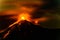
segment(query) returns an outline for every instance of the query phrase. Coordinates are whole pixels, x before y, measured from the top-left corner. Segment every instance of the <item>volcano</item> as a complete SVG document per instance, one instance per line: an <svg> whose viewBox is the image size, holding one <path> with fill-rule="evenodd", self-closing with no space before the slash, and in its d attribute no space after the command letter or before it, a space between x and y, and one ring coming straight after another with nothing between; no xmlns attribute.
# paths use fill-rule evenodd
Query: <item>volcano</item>
<svg viewBox="0 0 60 40"><path fill-rule="evenodd" d="M12 27L14 28L10 31L12 32L5 38L1 40L43 40L43 39L47 40L49 38L50 40L50 36L47 28L44 28L38 25L34 25L34 24L25 20L21 21L20 23L13 25L16 27ZM18 24L22 23L21 24L21 25ZM7 31L8 31L8 30L7 29Z"/></svg>

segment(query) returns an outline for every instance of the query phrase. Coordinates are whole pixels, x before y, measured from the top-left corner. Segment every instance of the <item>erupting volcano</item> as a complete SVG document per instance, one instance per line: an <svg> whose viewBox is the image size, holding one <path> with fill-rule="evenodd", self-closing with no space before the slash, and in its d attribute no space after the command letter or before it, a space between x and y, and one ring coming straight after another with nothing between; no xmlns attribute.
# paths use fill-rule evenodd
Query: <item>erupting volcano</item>
<svg viewBox="0 0 60 40"><path fill-rule="evenodd" d="M60 20L59 17L60 17L59 14L59 10L60 6L58 4L58 0L0 0L0 40L52 40L53 37L53 40L57 37L55 37L56 33L55 35L56 31L57 30L48 29L51 28L57 28L55 27L59 28L59 26L58 26L60 21L58 20ZM60 31L57 33L60 38L59 34ZM54 12L55 11L57 12Z"/></svg>
<svg viewBox="0 0 60 40"><path fill-rule="evenodd" d="M48 19L44 17L42 18L32 19L32 16L28 13L22 12L24 13L20 13L17 17L16 20L17 18L16 22L15 22L10 25L8 25L10 26L5 29L1 31L0 32L2 35L2 39L4 39L10 35L13 31L17 29L17 31L22 30L22 31L32 30L32 31L35 30L35 28L39 28L41 26L35 24L38 24L39 20L40 22L43 21L47 20ZM36 29L36 30L37 30L38 29ZM30 32L31 32L31 31L30 31Z"/></svg>
<svg viewBox="0 0 60 40"><path fill-rule="evenodd" d="M22 13L18 15L18 17L17 17L17 21L10 25L9 25L9 27L1 31L0 32L2 34L2 39L6 39L9 35L11 35L12 32L17 32L20 33L22 31L22 33L24 33L22 36L24 37L23 35L28 35L24 33L25 32L27 31L27 32L31 32L38 29L40 30L41 29L42 31L45 31L40 26L34 24L34 22L37 24L38 24L38 20L34 19L31 18L31 15L27 13ZM12 35L15 34L13 33ZM34 22L31 21L34 21ZM20 30L22 30L20 31ZM23 32L23 31L25 31ZM8 40L10 40L8 39ZM40 28L40 29L39 28ZM16 34L17 35L17 34ZM20 34L19 34L20 35Z"/></svg>

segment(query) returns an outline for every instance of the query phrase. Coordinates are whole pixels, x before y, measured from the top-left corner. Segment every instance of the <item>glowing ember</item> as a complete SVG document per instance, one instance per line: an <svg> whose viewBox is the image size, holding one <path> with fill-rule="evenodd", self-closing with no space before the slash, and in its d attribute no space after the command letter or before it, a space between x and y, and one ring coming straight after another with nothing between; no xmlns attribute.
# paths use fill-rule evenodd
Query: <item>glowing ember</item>
<svg viewBox="0 0 60 40"><path fill-rule="evenodd" d="M38 21L36 19L35 24L38 24Z"/></svg>

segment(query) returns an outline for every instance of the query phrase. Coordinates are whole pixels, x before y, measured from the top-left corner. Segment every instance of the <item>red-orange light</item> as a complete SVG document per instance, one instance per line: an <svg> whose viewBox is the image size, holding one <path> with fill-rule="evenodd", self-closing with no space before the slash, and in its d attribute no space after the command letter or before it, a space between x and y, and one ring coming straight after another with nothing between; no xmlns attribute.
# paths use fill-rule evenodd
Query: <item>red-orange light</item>
<svg viewBox="0 0 60 40"><path fill-rule="evenodd" d="M30 16L31 18L30 14L24 13L20 14L19 13L18 20L25 20L30 21L31 20Z"/></svg>

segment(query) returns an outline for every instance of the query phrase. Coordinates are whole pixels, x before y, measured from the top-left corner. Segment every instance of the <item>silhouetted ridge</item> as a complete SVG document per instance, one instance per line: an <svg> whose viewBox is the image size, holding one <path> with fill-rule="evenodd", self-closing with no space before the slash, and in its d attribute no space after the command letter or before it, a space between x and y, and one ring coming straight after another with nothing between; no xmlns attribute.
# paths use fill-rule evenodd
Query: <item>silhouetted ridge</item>
<svg viewBox="0 0 60 40"><path fill-rule="evenodd" d="M47 39L48 32L49 31L45 29L40 27L40 26L35 25L30 22L29 22L25 20L23 21L21 21L21 25L19 25L17 24L11 33L6 39L7 40L33 40L37 39L35 40L39 39L43 39L43 38ZM20 29L20 30L19 31L19 29Z"/></svg>

